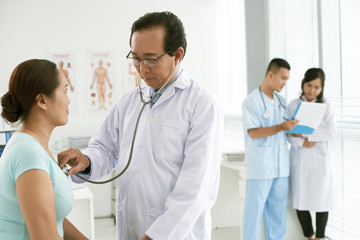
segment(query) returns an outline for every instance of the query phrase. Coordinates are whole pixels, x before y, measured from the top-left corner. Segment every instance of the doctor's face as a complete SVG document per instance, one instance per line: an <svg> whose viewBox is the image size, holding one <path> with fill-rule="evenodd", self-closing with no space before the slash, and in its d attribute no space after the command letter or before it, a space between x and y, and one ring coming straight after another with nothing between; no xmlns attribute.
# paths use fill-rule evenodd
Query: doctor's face
<svg viewBox="0 0 360 240"><path fill-rule="evenodd" d="M176 65L176 60L175 56L171 56L168 54L162 55L170 49L163 49L164 44L163 44L165 33L164 27L152 27L152 28L140 30L133 33L131 41L131 52L129 56L136 59L140 60L150 59L154 59L159 58L154 62L155 66L149 66L145 64L141 61L139 65L134 65L137 71L141 76L147 85L155 89L161 88L171 74ZM176 77L176 72L173 76L171 81Z"/></svg>
<svg viewBox="0 0 360 240"><path fill-rule="evenodd" d="M276 73L272 72L269 72L273 87L274 91L280 92L286 84L288 79L289 79L289 75L290 71L288 69L281 67Z"/></svg>

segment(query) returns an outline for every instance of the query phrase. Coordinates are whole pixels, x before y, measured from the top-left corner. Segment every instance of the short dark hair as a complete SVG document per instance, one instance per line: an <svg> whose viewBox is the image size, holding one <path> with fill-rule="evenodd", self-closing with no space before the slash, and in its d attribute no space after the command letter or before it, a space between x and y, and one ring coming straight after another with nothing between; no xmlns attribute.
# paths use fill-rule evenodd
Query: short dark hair
<svg viewBox="0 0 360 240"><path fill-rule="evenodd" d="M131 30L130 41L130 47L131 45L131 40L134 32L145 29L148 29L154 27L163 27L165 31L164 41L164 45L163 47L166 52L171 49L173 50L168 53L170 56L174 56L174 52L178 47L182 47L184 50L184 56L185 56L187 44L185 30L184 32L184 27L180 19L174 14L170 12L167 11L163 12L156 12L148 13L141 17L133 23Z"/></svg>
<svg viewBox="0 0 360 240"><path fill-rule="evenodd" d="M272 59L268 66L266 73L266 76L271 70L271 72L276 73L281 69L279 68L285 68L289 70L289 72L291 68L289 63L285 60L280 58L275 58L273 59Z"/></svg>
<svg viewBox="0 0 360 240"><path fill-rule="evenodd" d="M323 103L324 101L324 96L323 96L325 81L325 75L324 71L320 68L311 68L307 70L302 81L301 86L302 92L300 96L300 99L305 95L304 90L304 83L312 81L318 78L320 79L322 89L320 93L317 97L316 102L319 103Z"/></svg>
<svg viewBox="0 0 360 240"><path fill-rule="evenodd" d="M14 70L11 75L9 83L9 90L1 98L2 111L1 115L7 122L15 122L19 120L24 121L29 114L31 109L36 103L36 96L41 93L49 97L53 97L55 89L59 86L60 82L57 69L56 64L47 60L31 59L33 60L28 60L18 65Z"/></svg>

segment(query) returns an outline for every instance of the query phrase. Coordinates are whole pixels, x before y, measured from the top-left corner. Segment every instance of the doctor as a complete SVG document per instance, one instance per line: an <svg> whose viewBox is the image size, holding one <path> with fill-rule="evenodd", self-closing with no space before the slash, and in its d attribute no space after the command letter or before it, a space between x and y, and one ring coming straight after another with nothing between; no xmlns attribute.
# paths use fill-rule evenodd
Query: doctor
<svg viewBox="0 0 360 240"><path fill-rule="evenodd" d="M170 12L155 12L146 14L134 22L131 30L129 58L146 84L141 86L145 98L149 99L153 91L162 87L174 70L173 76L159 98L151 104L147 105L140 120L135 142L133 157L128 171L116 181L117 190L116 219L118 240L157 239L155 240L211 239L211 220L210 211L217 197L219 181L219 164L223 131L223 117L214 97L187 74L179 65L185 54L187 44L183 25L179 18ZM79 172L91 179L98 179L109 174L115 167L118 173L125 167L129 156L131 141L137 117L142 105L137 88L122 97L117 105L111 111L101 126L94 134L83 154L78 149L70 149L59 155L60 167L68 162L73 167L68 174ZM77 177L73 176L74 181L81 182Z"/></svg>
<svg viewBox="0 0 360 240"><path fill-rule="evenodd" d="M286 140L286 135L284 131L293 129L297 125L298 120L284 120L287 116L285 99L275 92L280 92L289 78L290 65L283 59L275 58L270 62L266 72L266 76L260 87L252 91L243 102L243 121L245 137L245 156L247 183L246 184L246 194L244 210L243 237L244 240L255 240L259 239L259 225L263 214L267 240L282 240L286 230L286 208L288 187L289 165L289 153Z"/></svg>
<svg viewBox="0 0 360 240"><path fill-rule="evenodd" d="M321 68L312 68L307 70L301 84L302 93L299 98L293 100L288 107L288 114L292 115L300 101L310 102L327 103L327 108L322 123L311 135L288 135L288 140L291 144L290 155L289 203L297 210L297 215L303 230L304 236L310 239L321 239L325 238L325 228L327 224L328 216L328 211L333 209L335 204L334 177L332 164L329 153L329 141L335 138L336 134L336 124L335 111L331 103L326 100L323 95L324 90L325 74ZM309 211L316 211L316 235L313 229L311 216Z"/></svg>

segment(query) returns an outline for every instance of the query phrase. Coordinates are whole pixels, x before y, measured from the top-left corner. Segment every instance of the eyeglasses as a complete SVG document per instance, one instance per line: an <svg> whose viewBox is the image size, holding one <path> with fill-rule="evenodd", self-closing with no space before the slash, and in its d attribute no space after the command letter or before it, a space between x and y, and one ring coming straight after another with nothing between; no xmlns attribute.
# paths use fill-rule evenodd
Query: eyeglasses
<svg viewBox="0 0 360 240"><path fill-rule="evenodd" d="M156 65L157 60L159 59L170 52L170 51L174 49L171 48L163 54L156 58L152 59L147 59L135 58L129 55L133 52L130 49L130 51L126 57L127 59L131 59L133 63L134 66L139 66L141 62L147 66L150 67L155 67Z"/></svg>

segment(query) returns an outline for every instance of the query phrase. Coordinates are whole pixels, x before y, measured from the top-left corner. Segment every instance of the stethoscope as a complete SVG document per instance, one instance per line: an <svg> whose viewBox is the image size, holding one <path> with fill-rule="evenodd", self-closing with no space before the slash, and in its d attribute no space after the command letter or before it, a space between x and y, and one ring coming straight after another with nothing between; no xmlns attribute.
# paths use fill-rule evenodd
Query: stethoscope
<svg viewBox="0 0 360 240"><path fill-rule="evenodd" d="M175 72L179 65L179 61L177 61L177 63L166 82L163 85L158 91L154 91L149 101L145 101L143 96L144 94L141 89L139 79L136 75L136 79L138 86L139 91L140 99L143 105L142 106L140 111L139 112L135 126L132 139L130 151L128 161L126 165L122 171L117 175L107 180L101 181L94 181L87 179L77 174L74 175L87 182L95 184L104 184L112 181L124 174L130 165L133 153L134 145L137 131L140 118L146 105L147 105L152 102L155 97L160 94L165 87L173 76ZM66 175L69 170L69 168L65 165L62 169L62 170ZM182 71L180 71L177 77L180 75Z"/></svg>
<svg viewBox="0 0 360 240"><path fill-rule="evenodd" d="M269 119L270 118L270 114L268 110L267 109L263 96L262 95L261 88L259 85L259 92L265 109L264 115L263 113L263 117L266 119ZM279 110L280 108L280 106L285 110L286 110L286 107L282 104L278 95L274 92L274 93L278 100L280 105L279 106Z"/></svg>

